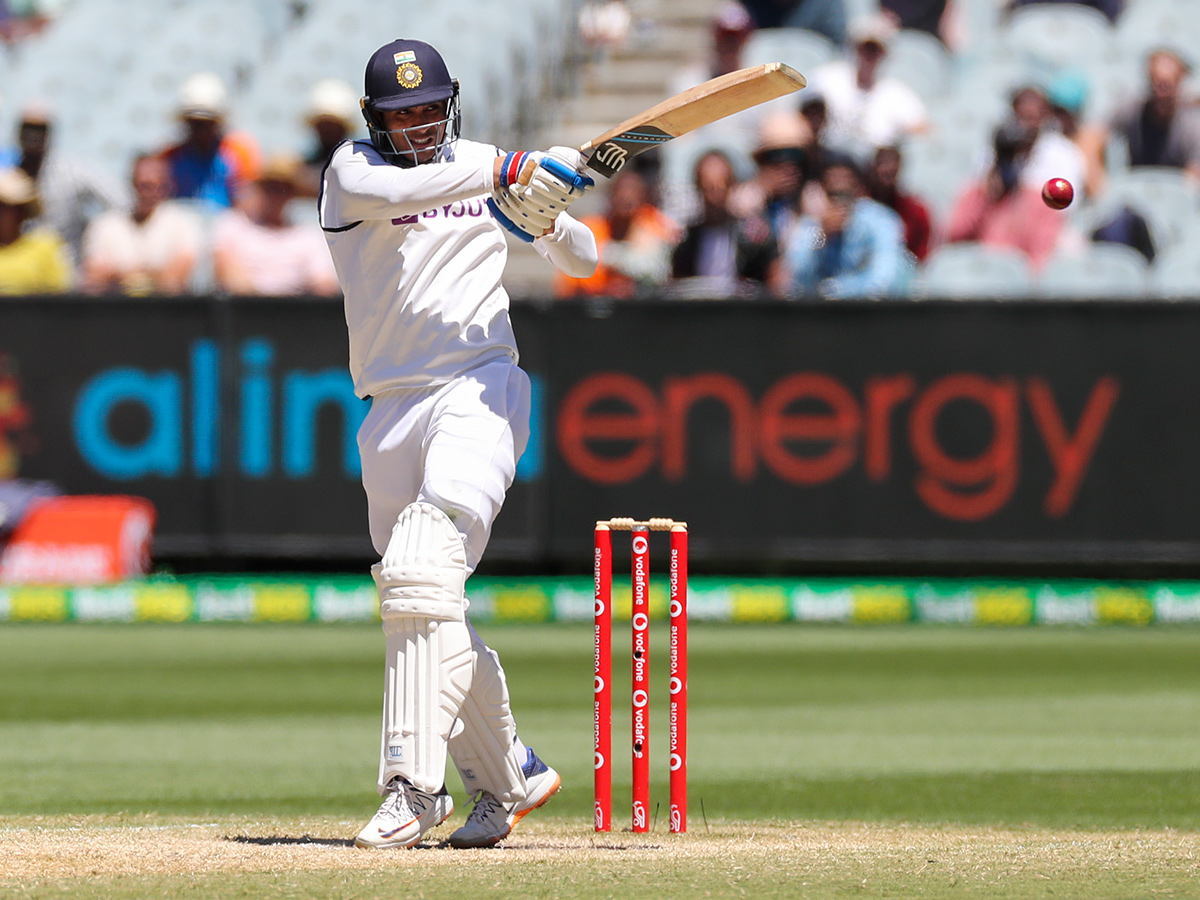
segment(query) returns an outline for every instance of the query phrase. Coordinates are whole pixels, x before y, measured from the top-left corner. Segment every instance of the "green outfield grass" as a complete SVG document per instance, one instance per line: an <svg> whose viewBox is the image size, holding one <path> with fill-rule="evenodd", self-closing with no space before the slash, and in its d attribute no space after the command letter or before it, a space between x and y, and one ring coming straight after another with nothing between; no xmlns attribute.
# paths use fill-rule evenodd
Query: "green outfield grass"
<svg viewBox="0 0 1200 900"><path fill-rule="evenodd" d="M691 832L685 842L760 823L765 831L820 828L822 823L877 823L880 828L999 829L1087 833L1200 828L1200 630L1188 628L1033 628L741 626L693 624L691 638ZM112 828L132 823L253 823L319 822L327 843L347 838L374 810L382 638L375 626L144 625L0 626L0 828L55 827L83 815ZM564 776L564 791L537 815L539 834L588 835L591 806L591 628L585 625L489 626L482 631L506 665L521 733ZM677 840L665 835L665 628L659 626L652 649L656 709L652 737L657 842ZM627 653L617 685L617 824L628 822ZM287 896L332 896L329 873L299 878L313 887ZM376 873L362 876L349 896L376 896ZM535 894L539 896L624 896L607 884L590 893ZM831 889L760 896L843 896ZM236 895L223 874L213 896ZM1194 860L1179 870L1200 888ZM245 896L255 895L259 876L246 876ZM117 882L105 882L104 896L123 896ZM1082 896L1106 896L1084 878Z"/></svg>

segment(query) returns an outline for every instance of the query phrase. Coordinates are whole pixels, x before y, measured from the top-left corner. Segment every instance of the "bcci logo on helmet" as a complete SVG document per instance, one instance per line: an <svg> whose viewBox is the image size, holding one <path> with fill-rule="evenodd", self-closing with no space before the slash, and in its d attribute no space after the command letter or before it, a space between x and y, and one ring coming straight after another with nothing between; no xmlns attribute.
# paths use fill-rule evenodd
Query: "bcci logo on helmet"
<svg viewBox="0 0 1200 900"><path fill-rule="evenodd" d="M404 63L398 67L396 75L398 83L404 88L411 89L418 87L422 83L423 77L423 73L419 66L414 63Z"/></svg>

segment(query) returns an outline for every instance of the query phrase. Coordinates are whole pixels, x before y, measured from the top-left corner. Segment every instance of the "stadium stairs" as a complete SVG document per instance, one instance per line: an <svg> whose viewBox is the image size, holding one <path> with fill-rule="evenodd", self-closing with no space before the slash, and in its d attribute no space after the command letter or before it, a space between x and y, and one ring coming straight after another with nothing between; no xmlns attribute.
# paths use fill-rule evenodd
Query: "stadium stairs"
<svg viewBox="0 0 1200 900"><path fill-rule="evenodd" d="M581 43L573 78L573 87L547 119L550 124L530 138L530 146L579 145L630 116L667 98L678 71L705 58L709 49L709 21L720 4L719 0L628 0L634 19L626 45L618 50L589 56ZM550 296L554 271L530 246L511 239L505 286L513 297ZM605 205L606 183L600 178L596 190L573 207L573 215L582 216L601 212Z"/></svg>

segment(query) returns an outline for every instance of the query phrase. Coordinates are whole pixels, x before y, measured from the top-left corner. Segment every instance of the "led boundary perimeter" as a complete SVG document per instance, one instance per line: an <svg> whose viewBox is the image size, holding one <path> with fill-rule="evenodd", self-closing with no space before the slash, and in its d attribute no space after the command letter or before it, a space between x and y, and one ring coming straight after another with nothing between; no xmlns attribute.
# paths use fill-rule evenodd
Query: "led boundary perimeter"
<svg viewBox="0 0 1200 900"><path fill-rule="evenodd" d="M595 625L594 629L595 831L604 832L612 830L612 531L631 531L632 558L632 831L649 831L650 769L649 740L649 619L650 531L670 532L669 605L669 828L671 833L685 833L687 820L687 547L688 535L686 523L658 517L641 522L628 517L596 522L594 547Z"/></svg>

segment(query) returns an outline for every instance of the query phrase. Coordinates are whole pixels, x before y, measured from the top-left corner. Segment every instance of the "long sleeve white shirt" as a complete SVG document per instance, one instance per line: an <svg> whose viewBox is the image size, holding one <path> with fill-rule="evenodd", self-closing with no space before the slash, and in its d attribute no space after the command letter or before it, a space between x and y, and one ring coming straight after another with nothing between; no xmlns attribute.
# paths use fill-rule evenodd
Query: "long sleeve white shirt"
<svg viewBox="0 0 1200 900"><path fill-rule="evenodd" d="M492 145L460 140L453 143L444 161L407 168L390 165L368 141L345 142L334 151L323 175L318 212L343 291L350 346L350 369L358 397L368 397L389 389L441 384L480 364L505 355L517 360L517 349L508 312L509 299L501 283L507 255L506 232L491 215L485 201L492 191L494 159L500 151ZM594 237L584 224L564 213L558 216L554 232L533 242L538 252L563 272L578 278L593 272L598 258Z"/></svg>

